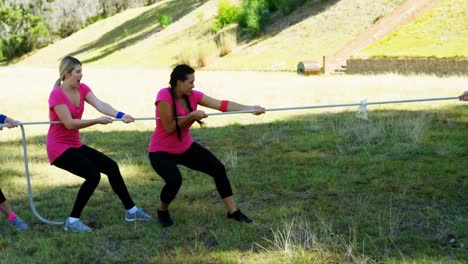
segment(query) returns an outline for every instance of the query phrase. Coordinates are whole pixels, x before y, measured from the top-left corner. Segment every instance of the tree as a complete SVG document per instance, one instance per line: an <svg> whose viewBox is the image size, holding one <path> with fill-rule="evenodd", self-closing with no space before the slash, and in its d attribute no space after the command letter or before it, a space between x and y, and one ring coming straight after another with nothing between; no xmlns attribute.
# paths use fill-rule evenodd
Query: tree
<svg viewBox="0 0 468 264"><path fill-rule="evenodd" d="M22 4L10 6L6 6L2 3L0 3L0 59L6 59L9 61L14 58L29 52L35 48L39 48L46 45L48 41L49 31L47 28L42 15L33 13L34 8L33 4L26 5Z"/></svg>

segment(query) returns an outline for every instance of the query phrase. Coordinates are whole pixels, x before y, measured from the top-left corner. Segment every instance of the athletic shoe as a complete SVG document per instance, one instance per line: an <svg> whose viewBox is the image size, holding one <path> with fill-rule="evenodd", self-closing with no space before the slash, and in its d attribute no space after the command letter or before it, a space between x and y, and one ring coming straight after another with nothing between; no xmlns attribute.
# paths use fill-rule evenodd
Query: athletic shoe
<svg viewBox="0 0 468 264"><path fill-rule="evenodd" d="M157 212L159 223L164 227L168 227L174 224L173 220L172 220L168 210L166 211L160 211L158 208Z"/></svg>
<svg viewBox="0 0 468 264"><path fill-rule="evenodd" d="M135 213L131 213L127 212L125 214L125 221L130 222L137 221L135 220L145 221L149 221L153 219L152 217L147 214L140 208L139 207Z"/></svg>
<svg viewBox="0 0 468 264"><path fill-rule="evenodd" d="M69 218L67 218L64 229L65 231L84 232L92 232L92 229L79 220L76 221L72 223L69 222Z"/></svg>
<svg viewBox="0 0 468 264"><path fill-rule="evenodd" d="M10 225L15 227L16 228L20 231L22 231L28 228L28 227L27 223L22 220L17 214L13 220L14 221L9 222Z"/></svg>
<svg viewBox="0 0 468 264"><path fill-rule="evenodd" d="M241 222L250 223L253 221L245 215L239 210L239 209L232 213L232 214L228 212L227 217L228 219L232 219Z"/></svg>

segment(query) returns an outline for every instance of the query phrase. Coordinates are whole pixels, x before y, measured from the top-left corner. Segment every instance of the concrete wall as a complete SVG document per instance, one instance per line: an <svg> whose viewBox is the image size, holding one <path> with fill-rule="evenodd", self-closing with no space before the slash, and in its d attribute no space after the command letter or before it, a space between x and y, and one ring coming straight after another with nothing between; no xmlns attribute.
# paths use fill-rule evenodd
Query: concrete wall
<svg viewBox="0 0 468 264"><path fill-rule="evenodd" d="M370 59L347 59L347 74L362 74L369 73L373 74L382 73L388 73L390 72L406 74L419 73L441 75L464 75L468 76L468 58L452 59L422 58L374 58Z"/></svg>

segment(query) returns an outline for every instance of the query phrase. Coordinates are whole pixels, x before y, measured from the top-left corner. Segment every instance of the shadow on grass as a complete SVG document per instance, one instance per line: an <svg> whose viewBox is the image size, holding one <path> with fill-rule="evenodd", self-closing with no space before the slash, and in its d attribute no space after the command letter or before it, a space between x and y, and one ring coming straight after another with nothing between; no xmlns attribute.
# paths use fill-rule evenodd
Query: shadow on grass
<svg viewBox="0 0 468 264"><path fill-rule="evenodd" d="M95 41L87 44L78 50L69 54L72 56L76 56L88 51L100 49L106 47L101 53L100 55L84 60L83 63L93 62L108 56L117 51L123 48L133 45L162 30L162 28L157 19L157 15L166 15L172 17L173 23L203 4L208 0L187 1L173 0L163 4L159 4L155 7L113 29L105 34ZM128 36L132 36L126 40Z"/></svg>
<svg viewBox="0 0 468 264"><path fill-rule="evenodd" d="M154 222L141 224L128 224L123 222L123 208L104 177L83 213L83 220L95 228L96 234L71 239L76 242L65 246L65 253L75 247L84 248L91 242L98 248L110 245L126 249L123 253L91 251L87 258L90 262L99 258L103 255L128 260L139 257L143 252L146 258L179 261L187 260L212 261L223 252L242 252L256 255L256 243L275 250L265 239L273 239L271 229L284 227L284 222L298 216L308 218L312 226L330 226L330 235L316 238L318 242L344 256L343 248L334 248L333 239L343 237L347 245L377 261L393 258L410 260L429 259L441 260L450 259L463 260L467 253L460 245L466 242L467 234L463 219L467 219L466 194L468 179L465 172L468 143L466 137L467 123L464 118L468 112L466 106L458 106L432 111L371 111L369 121L357 120L352 113L326 114L297 116L268 124L246 125L236 124L218 128L193 129L193 134L196 140L209 149L225 164L239 207L256 221L252 226L226 221L224 207L209 176L181 167L184 183L171 208L176 225L165 230ZM149 165L146 149L152 131L122 131L118 132L82 132L83 141L114 158L120 165L129 190L137 204L155 216L163 183ZM79 184L51 188L41 183L35 190L38 211L46 216L65 217L72 206ZM36 236L69 236L62 233L61 228L53 229L37 224L31 231ZM13 202L27 212L25 198ZM446 240L450 235L456 238L456 244L451 244ZM27 219L34 223L32 214L25 214ZM43 137L34 137L31 141L40 142Z"/></svg>

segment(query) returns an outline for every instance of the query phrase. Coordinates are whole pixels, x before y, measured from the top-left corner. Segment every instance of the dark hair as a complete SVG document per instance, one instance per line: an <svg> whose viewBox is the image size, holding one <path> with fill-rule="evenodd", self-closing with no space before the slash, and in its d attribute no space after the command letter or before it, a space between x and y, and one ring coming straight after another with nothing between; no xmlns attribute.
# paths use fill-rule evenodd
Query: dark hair
<svg viewBox="0 0 468 264"><path fill-rule="evenodd" d="M181 130L178 124L177 119L177 113L175 101L175 89L177 85L177 81L183 81L187 80L187 75L192 74L196 71L193 68L189 66L184 64L180 64L175 67L172 72L170 78L169 85L170 83L172 101L173 107L173 111L178 139L181 140ZM189 109L189 112L192 112L193 110L187 95L183 96ZM198 123L202 126L204 123L198 120L197 119L197 123Z"/></svg>

